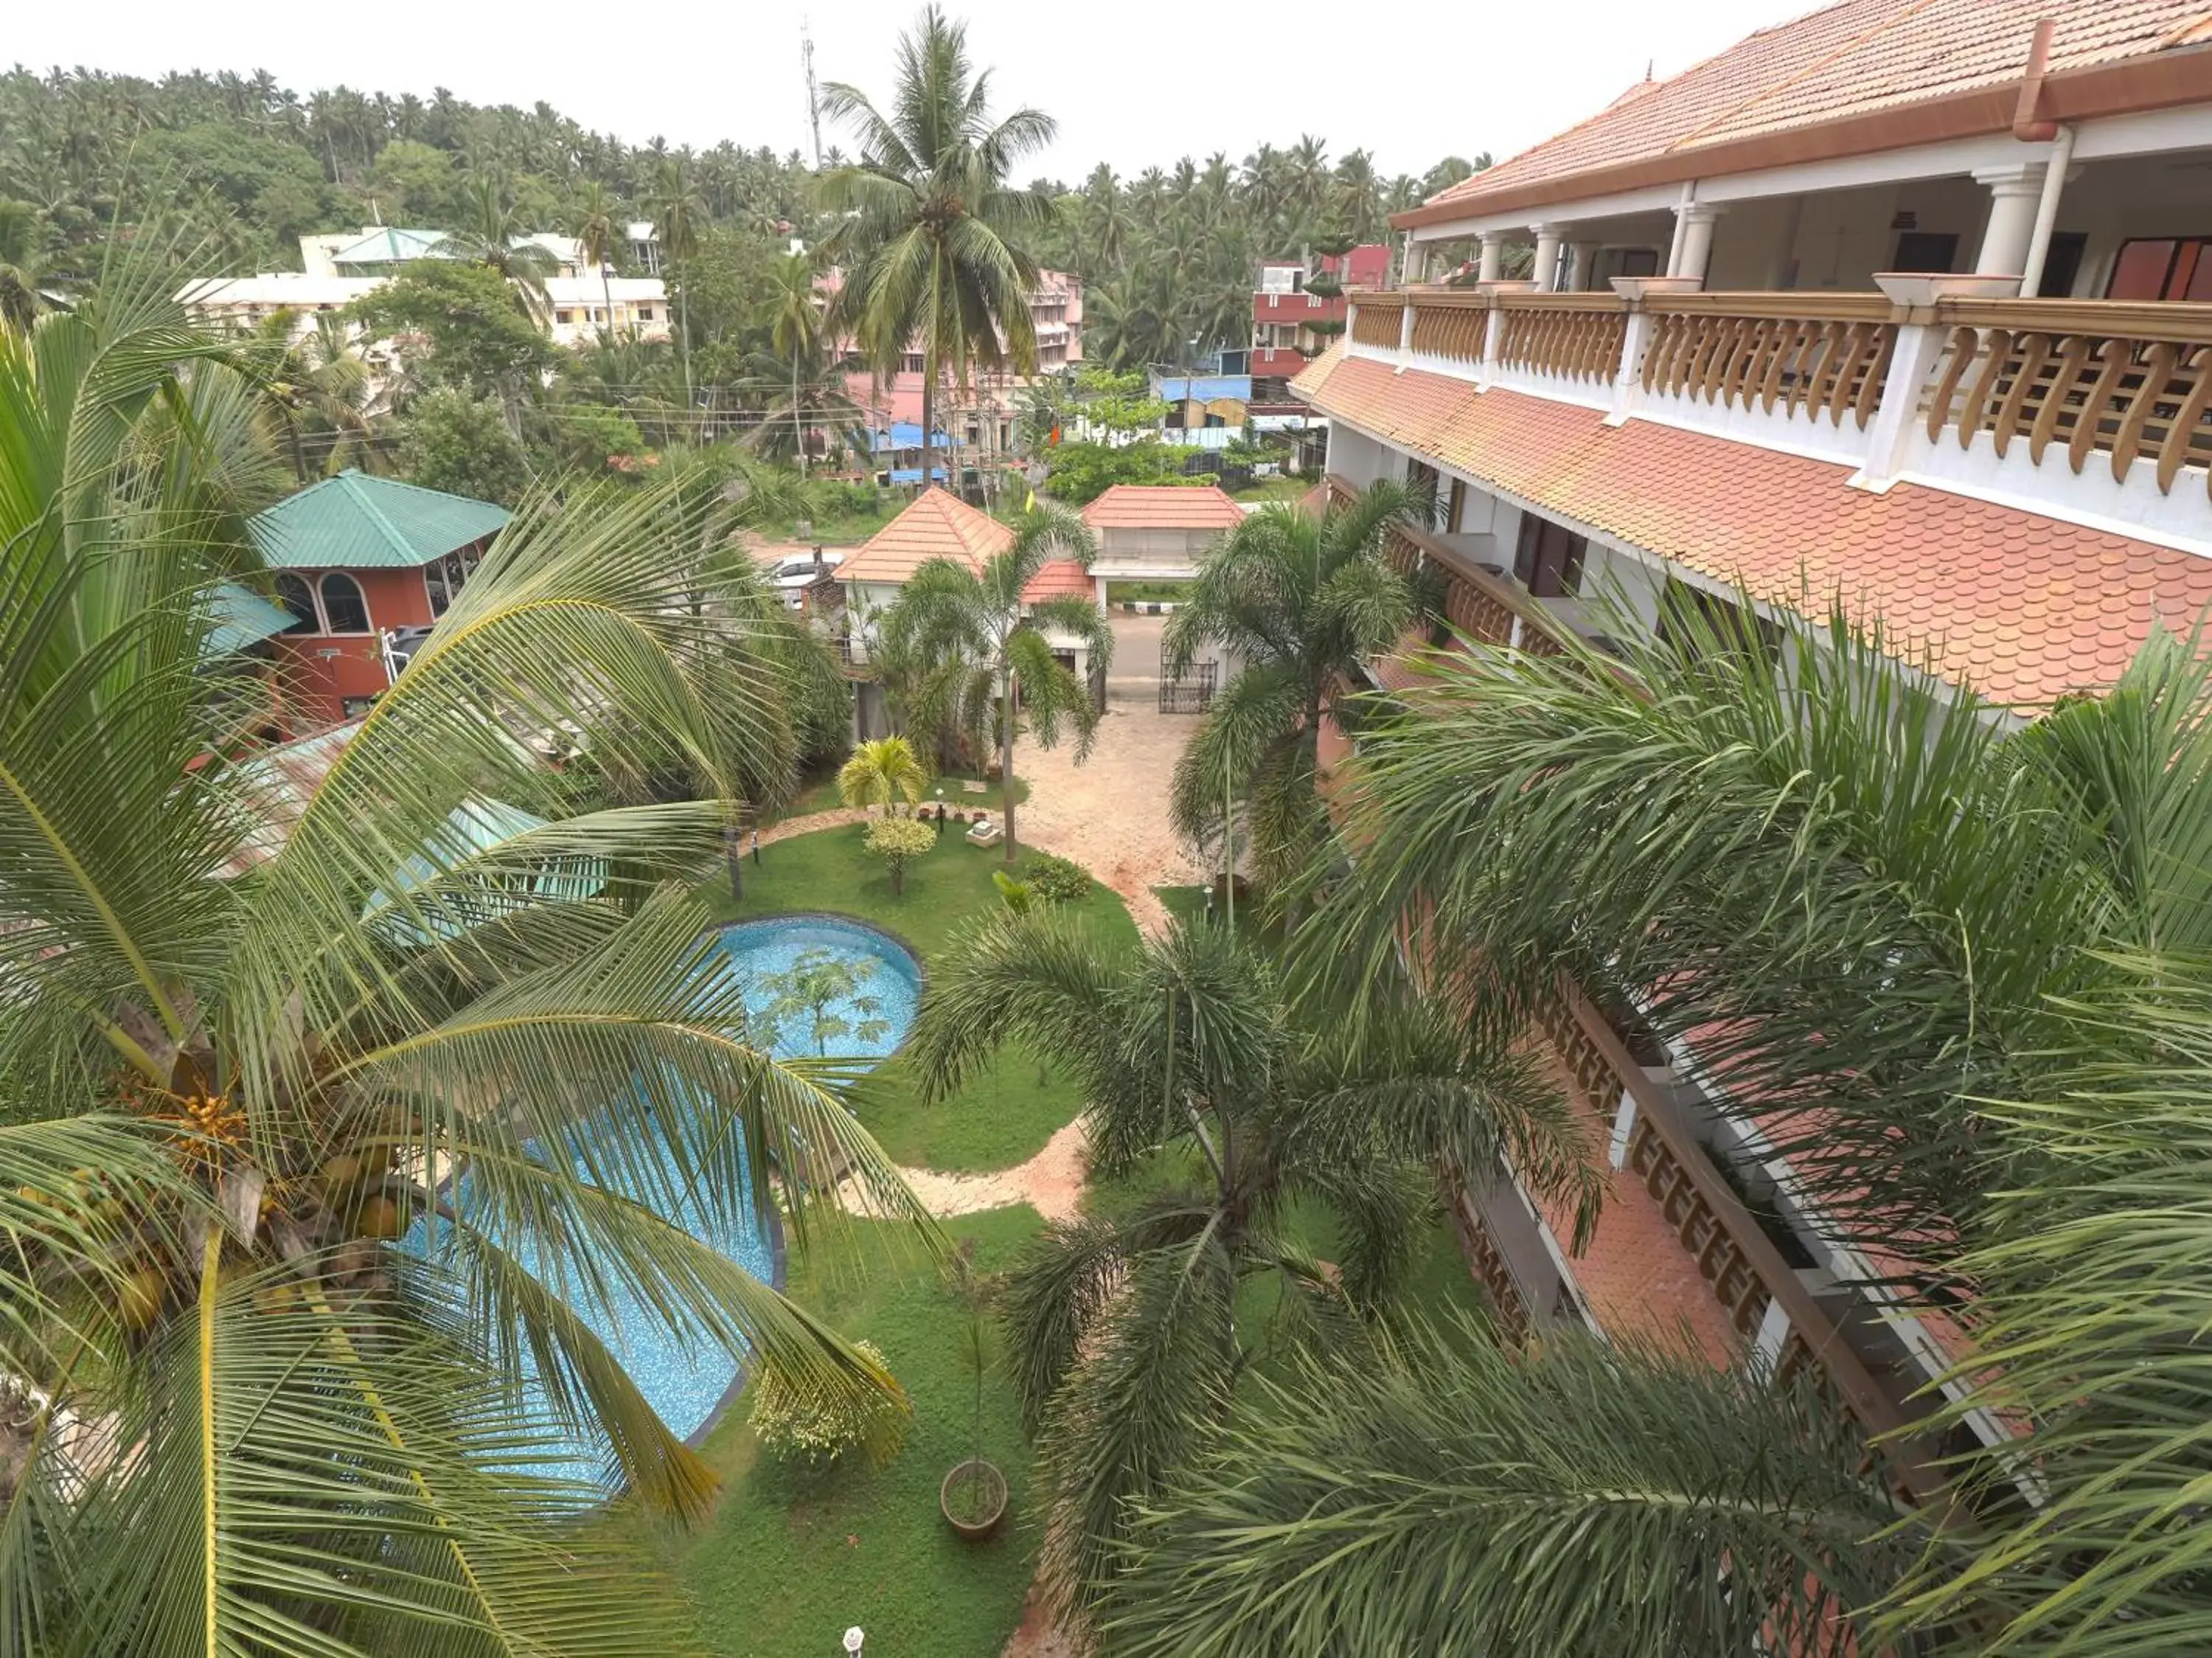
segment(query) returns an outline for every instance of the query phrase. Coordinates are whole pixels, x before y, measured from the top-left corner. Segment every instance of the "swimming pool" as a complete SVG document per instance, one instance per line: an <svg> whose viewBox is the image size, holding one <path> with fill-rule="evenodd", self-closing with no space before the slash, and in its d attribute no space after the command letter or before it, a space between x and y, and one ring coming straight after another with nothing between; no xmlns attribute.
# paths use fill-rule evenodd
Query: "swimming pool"
<svg viewBox="0 0 2212 1658"><path fill-rule="evenodd" d="M775 977L823 960L849 965L863 976L849 995L830 997L819 1006L818 1017L844 1022L848 1032L828 1040L830 1056L867 1063L894 1051L912 1021L921 989L921 968L909 950L889 935L859 923L829 915L798 915L739 923L721 930L720 942L752 1014L766 1015ZM738 1380L738 1368L720 1345L676 1340L619 1284L610 1287L613 1316L597 1308L579 1308L580 1316L621 1362L668 1427L681 1437L694 1438L708 1426ZM780 1282L776 1241L754 1227L750 1204L739 1202L714 1215L693 1202L674 1216L689 1231L762 1280ZM818 1050L816 1007L779 1017L772 1049L781 1058L815 1055ZM578 1444L576 1462L556 1472L586 1478L599 1477L599 1459L592 1447ZM428 1249L427 1222L419 1220L401 1246L419 1256ZM467 1213L469 1182L465 1174L448 1196L457 1212ZM526 1270L543 1276L536 1249L518 1244L514 1253ZM544 1397L526 1353L526 1390L534 1399ZM672 1173L672 1154L661 1146L654 1153Z"/></svg>

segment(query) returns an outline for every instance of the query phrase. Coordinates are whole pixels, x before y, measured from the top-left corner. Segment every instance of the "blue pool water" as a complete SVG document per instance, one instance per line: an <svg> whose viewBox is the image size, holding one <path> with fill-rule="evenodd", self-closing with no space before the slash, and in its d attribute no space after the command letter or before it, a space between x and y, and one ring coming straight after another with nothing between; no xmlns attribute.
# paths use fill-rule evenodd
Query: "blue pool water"
<svg viewBox="0 0 2212 1658"><path fill-rule="evenodd" d="M830 1058L869 1061L893 1051L912 1021L921 988L919 964L900 943L873 929L823 915L744 923L724 929L720 941L753 1014L764 1015L770 995L761 987L773 975L787 973L807 951L823 951L841 961L869 964L854 997L833 1002L824 1011L854 1031L829 1041ZM686 1438L702 1429L735 1379L738 1366L719 1344L677 1340L621 1284L610 1286L614 1318L595 1308L578 1307L582 1319L617 1357L672 1431ZM688 1230L764 1282L773 1279L773 1243L754 1226L749 1204L740 1200L716 1214L695 1201L683 1204L675 1216ZM774 1048L780 1058L815 1057L817 1049L811 1011L780 1018ZM596 1452L580 1443L575 1463L558 1471L579 1478L598 1478L600 1465ZM421 1256L432 1247L426 1222L419 1220L401 1247ZM552 1284L534 1247L521 1243L514 1251L526 1268ZM470 1182L465 1174L448 1196L458 1214L468 1215ZM649 1149L672 1177L672 1155L664 1145ZM525 1354L530 1393L539 1393L535 1371Z"/></svg>

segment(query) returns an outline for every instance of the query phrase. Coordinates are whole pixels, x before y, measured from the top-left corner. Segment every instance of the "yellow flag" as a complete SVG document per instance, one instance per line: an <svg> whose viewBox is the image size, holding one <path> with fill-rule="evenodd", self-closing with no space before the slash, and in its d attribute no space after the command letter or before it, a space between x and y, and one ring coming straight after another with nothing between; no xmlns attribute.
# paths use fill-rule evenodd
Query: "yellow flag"
<svg viewBox="0 0 2212 1658"><path fill-rule="evenodd" d="M1024 506L1024 511L1032 511L1036 509L1036 501L1034 490L1030 489L1027 493Z"/></svg>

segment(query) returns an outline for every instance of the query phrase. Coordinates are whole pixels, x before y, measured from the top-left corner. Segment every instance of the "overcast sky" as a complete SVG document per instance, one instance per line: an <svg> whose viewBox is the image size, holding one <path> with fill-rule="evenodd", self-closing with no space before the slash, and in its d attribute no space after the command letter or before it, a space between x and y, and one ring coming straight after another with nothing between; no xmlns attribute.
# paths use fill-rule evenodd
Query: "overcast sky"
<svg viewBox="0 0 2212 1658"><path fill-rule="evenodd" d="M1761 27L1809 9L1813 0L1577 0L1388 7L1291 0L1261 6L967 0L951 9L967 19L977 61L994 68L999 107L1028 102L1058 118L1060 140L1032 171L1076 181L1102 158L1125 174L1220 149L1238 161L1262 139L1285 145L1309 131L1328 139L1333 155L1364 144L1383 173L1422 172L1446 153L1508 155L1594 112L1653 67L1662 78ZM172 70L269 70L301 94L327 85L426 95L441 84L475 102L550 103L588 126L640 143L657 134L703 149L722 139L784 150L807 144L799 7L678 0L648 5L544 0L526 6L480 0L380 0L364 9L237 0L215 9L155 0L58 5L20 0L0 38L0 52L40 70L56 64L154 76ZM888 98L895 35L920 9L912 0L841 0L812 14L817 74Z"/></svg>

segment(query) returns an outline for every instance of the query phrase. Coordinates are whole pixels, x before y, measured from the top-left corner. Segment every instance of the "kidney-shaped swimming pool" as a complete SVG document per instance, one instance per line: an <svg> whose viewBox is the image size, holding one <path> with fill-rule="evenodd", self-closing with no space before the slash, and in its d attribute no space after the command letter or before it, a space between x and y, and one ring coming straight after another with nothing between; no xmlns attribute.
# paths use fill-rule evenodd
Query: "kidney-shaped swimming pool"
<svg viewBox="0 0 2212 1658"><path fill-rule="evenodd" d="M894 1051L912 1022L921 989L921 968L910 951L889 934L841 917L811 913L742 923L721 930L720 946L753 1015L765 1017L779 978L823 960L851 969L850 991L775 1017L774 1050L780 1058L817 1053L818 1020L834 1021L845 1030L828 1041L830 1054L867 1063ZM670 1429L688 1439L702 1429L734 1386L739 1368L720 1344L675 1338L620 1284L609 1290L612 1308L579 1308L583 1320L617 1357ZM708 1210L690 1203L675 1216L685 1228L764 1282L775 1276L775 1244L753 1224L750 1205L743 1200ZM561 1472L581 1478L599 1478L600 1460L593 1448L579 1443L576 1462ZM518 1243L515 1252L525 1269L556 1283L529 1243ZM402 1246L420 1256L430 1249L432 1234L420 1219ZM470 1184L465 1173L447 1195L458 1214L467 1214ZM526 1392L542 1406L544 1393L532 1365ZM672 1169L672 1155L665 1145L646 1149Z"/></svg>

